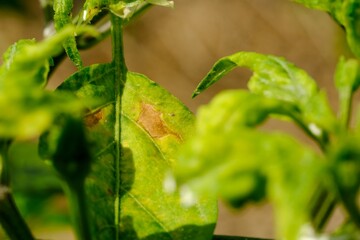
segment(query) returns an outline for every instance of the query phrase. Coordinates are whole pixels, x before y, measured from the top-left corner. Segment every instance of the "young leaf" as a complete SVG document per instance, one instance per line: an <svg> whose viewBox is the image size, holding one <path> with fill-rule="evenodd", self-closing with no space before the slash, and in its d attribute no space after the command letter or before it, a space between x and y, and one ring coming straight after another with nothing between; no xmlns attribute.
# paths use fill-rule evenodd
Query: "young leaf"
<svg viewBox="0 0 360 240"><path fill-rule="evenodd" d="M209 87L229 72L236 67L249 67L254 73L249 82L248 86L251 91L269 97L288 102L296 106L300 110L301 119L299 119L307 130L314 136L319 139L324 138L324 133L321 129L329 132L333 132L335 128L335 119L329 105L324 92L319 91L315 81L303 70L296 67L282 58L269 55L265 55L249 52L240 52L221 59L216 63L208 74L200 83L194 93L194 97Z"/></svg>
<svg viewBox="0 0 360 240"><path fill-rule="evenodd" d="M83 7L82 20L83 21L87 23L91 22L92 19L103 10L106 6L107 8L110 2L109 0L86 0Z"/></svg>
<svg viewBox="0 0 360 240"><path fill-rule="evenodd" d="M174 1L166 0L146 0L148 3L161 6L168 7L172 7L170 8L174 7Z"/></svg>
<svg viewBox="0 0 360 240"><path fill-rule="evenodd" d="M87 191L92 217L96 219L95 234L95 239L114 239L119 230L123 239L209 239L212 235L216 214L216 199L200 199L198 204L191 208L182 208L178 195L170 195L164 192L163 183L166 174L175 162L174 153L192 131L194 117L180 102L159 86L142 75L129 72L122 97L122 111L121 126L115 126L115 94L113 88L115 67L111 64L102 64L86 68L69 78L59 87L59 91L66 90L73 91L79 98L84 100L88 97L95 97L100 99L97 106L90 109L85 121L88 128L90 139L93 143L92 150L95 159L90 176L87 180ZM116 130L121 132L121 156L117 156L114 135ZM120 224L115 226L116 218L120 218Z"/></svg>
<svg viewBox="0 0 360 240"><path fill-rule="evenodd" d="M210 105L201 108L198 114L197 123L197 131L195 135L185 146L179 157L175 170L175 175L179 183L198 194L218 195L233 206L238 207L250 202L256 202L267 198L274 203L276 216L279 239L297 239L301 227L310 221L309 204L313 194L317 189L318 184L322 181L322 171L324 167L321 161L322 158L308 149L303 147L291 137L279 133L273 134L263 133L252 128L261 123L269 114L290 113L297 111L291 105L282 101L243 91L228 91L216 96Z"/></svg>
<svg viewBox="0 0 360 240"><path fill-rule="evenodd" d="M109 5L110 10L116 15L124 19L128 19L134 15L137 11L145 6L145 5L150 4L166 7L174 7L174 1L164 0L130 0L128 1L119 1L118 3Z"/></svg>
<svg viewBox="0 0 360 240"><path fill-rule="evenodd" d="M55 12L54 16L54 20L55 26L56 31L60 31L62 29L66 26L72 24L72 16L71 12L73 7L73 0L54 0L54 4L53 7ZM69 57L78 68L82 68L82 62L80 54L77 48L77 46L75 36L75 31L74 34L66 39L63 45L66 52Z"/></svg>

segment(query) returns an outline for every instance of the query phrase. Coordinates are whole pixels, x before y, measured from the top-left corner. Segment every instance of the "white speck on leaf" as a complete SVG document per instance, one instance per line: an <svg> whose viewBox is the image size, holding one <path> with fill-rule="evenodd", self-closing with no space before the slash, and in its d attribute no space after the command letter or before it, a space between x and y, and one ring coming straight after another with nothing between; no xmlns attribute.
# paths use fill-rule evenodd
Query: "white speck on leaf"
<svg viewBox="0 0 360 240"><path fill-rule="evenodd" d="M163 187L165 192L170 193L174 193L176 189L177 185L176 187L176 182L173 175L172 175L169 171L166 175L165 179L163 183Z"/></svg>
<svg viewBox="0 0 360 240"><path fill-rule="evenodd" d="M188 186L184 185L180 187L180 200L181 204L185 207L191 207L195 205L197 201L197 199L194 193Z"/></svg>
<svg viewBox="0 0 360 240"><path fill-rule="evenodd" d="M322 132L322 130L314 123L309 124L309 129L311 132L312 133L316 136L321 136Z"/></svg>

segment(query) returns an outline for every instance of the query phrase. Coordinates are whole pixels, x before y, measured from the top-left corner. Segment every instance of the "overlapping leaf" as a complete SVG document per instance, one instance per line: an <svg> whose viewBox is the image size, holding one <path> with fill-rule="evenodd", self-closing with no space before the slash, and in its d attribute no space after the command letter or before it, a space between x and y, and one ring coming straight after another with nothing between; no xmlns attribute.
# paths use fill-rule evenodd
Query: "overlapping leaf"
<svg viewBox="0 0 360 240"><path fill-rule="evenodd" d="M0 137L16 137L27 138L36 136L46 129L57 115L61 113L67 113L76 114L83 108L81 103L66 93L51 93L43 89L47 81L47 75L51 61L50 57L55 56L61 52L61 44L74 33L74 28L66 28L54 36L42 42L36 43L32 40L22 40L10 47L4 56L4 63L0 69L0 109L1 113L0 120ZM83 28L78 30L79 32L88 31L88 29Z"/></svg>
<svg viewBox="0 0 360 240"><path fill-rule="evenodd" d="M98 105L89 109L89 113L85 119L89 132L90 139L93 143L92 151L95 158L91 173L87 180L87 194L89 199L91 215L95 221L95 239L114 239L118 231L123 239L207 239L212 235L216 214L216 201L212 199L202 199L199 204L191 208L182 208L178 195L169 195L164 192L163 183L166 173L174 164L174 153L192 131L194 117L180 102L163 89L143 75L128 72L127 81L123 90L121 125L116 127L115 118L115 92L113 88L115 67L111 64L92 66L84 69L71 77L59 87L59 91L70 90L81 99L85 101L87 97L94 97L99 99ZM117 130L121 132L121 156L117 156L114 137Z"/></svg>
<svg viewBox="0 0 360 240"><path fill-rule="evenodd" d="M296 111L293 105L283 101L244 91L231 91L221 93L207 106L201 108L198 114L197 123L197 131L195 137L191 139L182 152L175 170L175 175L179 183L183 184L196 193L203 193L217 194L231 204L238 207L253 201L259 201L267 198L274 202L279 238L284 239L297 239L301 227L311 219L308 213L309 203L324 175L322 173L324 167L320 156L309 150L287 135L278 133L274 134L260 132L252 128L261 123L271 114L281 114Z"/></svg>

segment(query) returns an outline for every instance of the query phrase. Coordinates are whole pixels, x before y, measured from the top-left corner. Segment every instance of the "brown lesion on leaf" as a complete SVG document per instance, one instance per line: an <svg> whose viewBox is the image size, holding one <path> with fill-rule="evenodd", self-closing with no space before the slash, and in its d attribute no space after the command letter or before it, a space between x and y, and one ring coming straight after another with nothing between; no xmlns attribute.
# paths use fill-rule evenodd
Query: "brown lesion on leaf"
<svg viewBox="0 0 360 240"><path fill-rule="evenodd" d="M181 140L181 136L170 129L168 127L162 118L162 113L156 110L151 104L143 103L141 105L141 110L140 115L137 121L150 135L151 137L156 138L161 138L168 135L172 135Z"/></svg>
<svg viewBox="0 0 360 240"><path fill-rule="evenodd" d="M96 125L103 117L103 113L101 109L97 111L86 116L85 117L84 122L85 120L85 125L88 127L92 127Z"/></svg>

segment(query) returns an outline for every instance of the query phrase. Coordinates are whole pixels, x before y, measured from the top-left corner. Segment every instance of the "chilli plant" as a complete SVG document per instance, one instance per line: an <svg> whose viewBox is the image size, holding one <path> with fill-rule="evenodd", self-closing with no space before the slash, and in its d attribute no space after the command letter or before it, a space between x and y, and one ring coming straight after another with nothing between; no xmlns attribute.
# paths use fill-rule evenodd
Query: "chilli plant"
<svg viewBox="0 0 360 240"><path fill-rule="evenodd" d="M218 196L236 208L266 199L274 204L277 235L278 239L360 239L359 187L360 179L360 119L350 125L353 94L360 85L360 68L358 58L360 54L360 0L296 0L308 7L326 11L345 31L350 48L355 56L351 59L340 58L335 73L335 84L339 94L339 114L335 115L329 105L326 94L306 72L282 58L250 52L239 52L219 60L199 85L193 96L199 94L236 67L249 67L254 73L249 82L249 90L223 91L208 105L201 108L196 118L182 103L160 86L143 75L128 71L124 58L123 41L123 29L153 5L173 7L174 2L167 0L86 0L79 11L73 10L73 0L41 0L47 24L45 40L20 40L8 48L4 55L0 74L0 223L10 239L30 240L35 238L22 215L31 211L51 213L44 200L59 188L53 176L60 178L69 203L72 222L77 239L160 239L248 239L241 237L215 236L213 232L216 222ZM263 131L257 127L269 118L295 122L319 147L316 151L284 133ZM89 48L110 35L112 39L112 62L84 67L78 50ZM70 76L53 92L45 88L51 75L66 55L79 70ZM331 234L323 234L323 230L337 206L343 208L344 222ZM38 154L44 162L31 161L25 145L30 140L37 143ZM32 166L36 174L24 174L24 166Z"/></svg>

